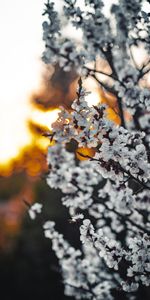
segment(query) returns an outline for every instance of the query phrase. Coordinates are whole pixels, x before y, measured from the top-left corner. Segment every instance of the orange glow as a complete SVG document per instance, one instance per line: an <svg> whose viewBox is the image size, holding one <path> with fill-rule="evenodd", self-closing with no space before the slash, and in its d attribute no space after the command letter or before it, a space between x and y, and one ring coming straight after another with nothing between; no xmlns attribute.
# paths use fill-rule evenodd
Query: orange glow
<svg viewBox="0 0 150 300"><path fill-rule="evenodd" d="M35 133L32 133L28 126L28 121L33 123L35 127L38 126L41 128L44 127L48 132L51 128L51 124L57 119L58 114L60 110L59 109L49 110L45 112L39 110L32 107L29 119L24 120L24 125L20 124L22 127L21 135L22 133L22 139L17 140L13 140L12 144L10 144L9 138L10 137L6 136L2 138L6 140L4 144L4 140L0 147L0 164L1 174L5 175L6 176L10 176L13 171L13 167L14 163L16 164L15 160L22 160L22 156L24 152L25 153L30 150L32 153L32 148L36 148L42 151L45 151L50 143L48 138L43 137L41 133L38 137ZM33 153L33 159L31 156L32 163L28 161L28 169L31 170L31 163L33 166L33 164L35 153ZM38 162L34 166L34 172L32 172L36 174L35 169L37 169L37 174L40 167Z"/></svg>
<svg viewBox="0 0 150 300"><path fill-rule="evenodd" d="M121 124L121 120L118 114L111 108L107 108L106 110L107 116L108 119L112 121L117 125L120 125Z"/></svg>
<svg viewBox="0 0 150 300"><path fill-rule="evenodd" d="M96 152L94 148L91 148L81 147L77 149L76 152L76 156L78 160L88 160L90 156L91 157L94 157L95 153ZM81 156L80 154L81 152Z"/></svg>
<svg viewBox="0 0 150 300"><path fill-rule="evenodd" d="M1 251L5 252L10 251L15 243L15 239L18 234L19 234L21 227L23 219L23 216L27 209L23 202L23 199L28 199L28 203L32 203L34 198L34 182L28 180L28 178L24 176L24 177L20 178L20 187L18 193L13 194L15 195L10 194L10 196L9 200L0 203L0 228L1 226L0 245ZM10 193L12 193L11 189L12 187L11 183L8 178L8 183L5 178L5 180L7 183L7 187L9 187L10 191ZM19 182L19 180L18 176L13 182L16 186L17 178ZM1 187L3 189L4 189L2 185Z"/></svg>
<svg viewBox="0 0 150 300"><path fill-rule="evenodd" d="M100 90L101 99L101 103L107 104L108 108L106 110L107 114L107 118L115 123L116 125L120 125L121 124L121 120L119 116L119 112L117 102L117 98L113 95L109 93L107 93L102 90Z"/></svg>

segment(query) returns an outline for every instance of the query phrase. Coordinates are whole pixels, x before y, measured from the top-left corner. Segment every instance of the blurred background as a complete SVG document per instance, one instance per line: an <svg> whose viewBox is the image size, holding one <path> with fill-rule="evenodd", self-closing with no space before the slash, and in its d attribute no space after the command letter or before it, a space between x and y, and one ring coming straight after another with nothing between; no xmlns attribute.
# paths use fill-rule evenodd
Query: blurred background
<svg viewBox="0 0 150 300"><path fill-rule="evenodd" d="M47 147L49 146L49 139L42 135L51 129L51 123L57 118L60 104L69 107L75 96L76 84L78 79L74 70L68 75L58 68L46 67L42 62L40 58L44 49L44 45L42 41L42 29L44 0L18 0L8 1L0 0L0 34L1 38L0 57L0 278L2 299L40 299L67 299L63 295L63 287L55 256L51 250L51 243L44 238L41 226L43 220L51 219L57 222L58 229L71 239L74 245L77 229L68 223L68 216L66 210L62 208L60 201L61 195L59 191L50 190L45 181L45 175L48 170L46 160ZM24 199L31 204L37 201L44 203L44 214L34 222L29 218L27 208L24 203ZM89 102L97 104L101 96L96 85L90 81L92 93L89 97ZM60 9L60 4L58 0L55 5Z"/></svg>

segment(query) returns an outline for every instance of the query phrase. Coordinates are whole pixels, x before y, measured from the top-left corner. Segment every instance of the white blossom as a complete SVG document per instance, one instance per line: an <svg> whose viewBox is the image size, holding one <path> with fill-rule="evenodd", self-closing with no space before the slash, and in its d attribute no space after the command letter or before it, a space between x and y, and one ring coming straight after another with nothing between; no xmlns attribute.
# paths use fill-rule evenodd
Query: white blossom
<svg viewBox="0 0 150 300"><path fill-rule="evenodd" d="M30 218L34 220L36 217L38 213L39 215L42 211L42 209L43 205L40 203L34 203L30 208L28 211Z"/></svg>
<svg viewBox="0 0 150 300"><path fill-rule="evenodd" d="M84 87L80 77L76 93L76 98L73 102L70 110L61 109L57 121L52 124L52 136L55 143L48 151L48 157L49 173L47 177L47 183L51 188L60 189L62 193L62 204L69 210L70 218L70 223L75 223L79 228L81 245L80 249L76 249L69 244L62 235L55 230L54 222L48 221L44 224L44 232L46 237L50 239L60 265L65 289L65 295L72 296L76 299L87 299L96 300L113 299L114 290L124 291L130 300L136 299L139 286L150 286L150 198L149 194L150 186L150 93L147 83L147 77L150 71L149 55L150 51L150 14L143 9L144 0L121 0L111 4L109 18L106 12L105 0L84 0L84 9L79 5L79 1L73 0L63 0L64 4L62 17L55 9L54 4L48 1L44 14L48 18L43 24L43 38L46 45L43 58L46 63L58 64L65 72L75 70L81 76L93 78L104 91L113 94L117 101L116 109L120 118L121 126L108 119L107 111L108 106L100 103L90 107L87 102L88 92ZM69 39L65 34L64 26L69 23L82 34L82 38L77 41L73 35ZM76 142L78 155L86 159L85 161L78 161L74 153L68 151L66 145L74 140ZM135 50L143 49L145 54L144 61L136 59ZM88 155L80 152L80 147L92 149L94 154ZM31 207L30 214L33 219L36 215L35 210ZM107 72L101 69L102 58ZM126 118L128 113L130 121ZM38 207L37 212L42 209ZM105 80L101 79L102 74Z"/></svg>

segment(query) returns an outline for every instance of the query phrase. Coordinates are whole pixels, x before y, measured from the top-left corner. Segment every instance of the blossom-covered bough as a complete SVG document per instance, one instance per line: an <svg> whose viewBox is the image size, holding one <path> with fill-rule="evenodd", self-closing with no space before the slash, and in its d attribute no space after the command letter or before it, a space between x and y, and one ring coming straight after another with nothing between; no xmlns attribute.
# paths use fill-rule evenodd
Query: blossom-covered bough
<svg viewBox="0 0 150 300"><path fill-rule="evenodd" d="M48 159L50 170L47 180L48 185L53 188L59 189L63 192L62 204L68 208L73 223L75 222L79 225L81 248L77 250L64 239L63 235L57 232L53 221L47 221L44 225L45 236L51 239L53 249L57 255L62 272L66 295L72 296L76 299L91 299L95 300L104 299L115 299L115 290L124 295L124 299L137 299L138 289L142 286L148 287L150 283L150 149L150 91L148 81L148 76L150 69L150 0L120 0L111 5L109 17L105 11L105 1L99 0L64 0L63 12L60 19L59 13L55 11L54 3L47 1L44 14L48 18L43 24L43 37L46 46L43 58L46 63L59 64L66 72L75 69L79 74L77 97L73 102L71 111L62 109L57 120L52 127L51 139L55 141L54 145L49 148ZM88 94L84 87L84 79L89 76L97 81L101 89L116 96L121 125L117 125L108 118L106 105L99 104L95 106L89 107L86 98ZM65 19L78 30L82 37L80 41L66 37L64 27L66 23ZM78 156L88 160L77 161L75 154L67 150L68 143L75 141L78 147ZM80 147L91 148L95 154L89 155L80 152ZM105 62L107 73L99 68L101 59ZM137 60L135 53L143 52L142 59ZM130 113L130 122L126 117L126 112Z"/></svg>

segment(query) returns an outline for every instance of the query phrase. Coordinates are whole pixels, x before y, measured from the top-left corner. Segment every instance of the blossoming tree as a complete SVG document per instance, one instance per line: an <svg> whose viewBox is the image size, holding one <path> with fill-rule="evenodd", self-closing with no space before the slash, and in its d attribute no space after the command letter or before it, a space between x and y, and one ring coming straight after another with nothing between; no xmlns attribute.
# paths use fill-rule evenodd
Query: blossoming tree
<svg viewBox="0 0 150 300"><path fill-rule="evenodd" d="M62 109L57 120L53 125L50 139L56 143L48 150L48 163L51 169L46 181L50 187L61 190L63 194L62 203L69 210L71 222L77 223L80 233L81 246L79 250L73 247L64 239L63 235L57 232L53 221L47 221L44 225L45 236L51 239L53 248L58 258L65 288L65 295L72 296L76 299L91 299L95 300L106 299L115 299L115 290L124 295L124 299L137 299L138 289L142 286L149 287L150 279L150 186L150 94L148 79L150 68L150 16L148 12L150 1L138 0L120 0L111 5L109 14L105 13L105 1L101 0L64 0L63 12L60 17L51 1L46 2L44 15L46 19L43 24L43 37L45 44L44 61L49 64L59 64L66 72L75 69L79 75L77 94L70 111ZM84 80L87 76L93 78L105 92L113 94L117 101L118 113L120 117L120 125L115 124L107 117L107 105L88 106L86 99L89 92L84 89ZM70 38L65 37L64 28L67 22L83 37L77 42L74 37ZM74 153L68 151L66 145L74 140L78 146L78 155L87 160L78 161ZM29 210L32 217L41 211L41 206L35 205ZM80 153L80 147L91 148L94 155ZM105 71L100 67L102 59L105 63ZM130 122L125 116L130 113ZM148 8L143 8L146 3ZM140 59L139 53L143 53Z"/></svg>

